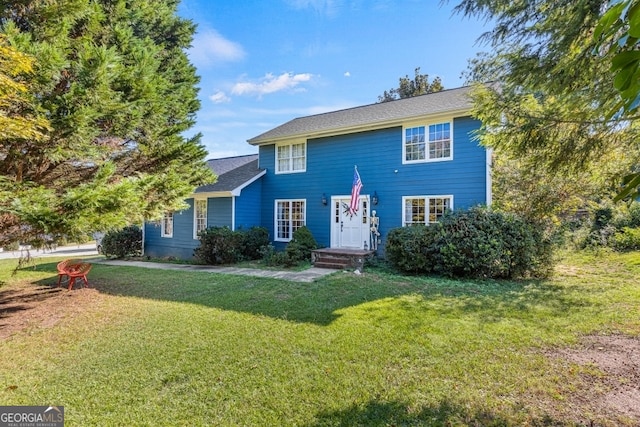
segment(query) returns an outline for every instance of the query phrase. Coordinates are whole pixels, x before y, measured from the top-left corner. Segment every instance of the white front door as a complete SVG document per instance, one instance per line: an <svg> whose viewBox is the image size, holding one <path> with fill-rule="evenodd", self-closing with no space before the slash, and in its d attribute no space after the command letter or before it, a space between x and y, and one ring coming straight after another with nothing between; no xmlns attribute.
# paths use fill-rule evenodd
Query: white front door
<svg viewBox="0 0 640 427"><path fill-rule="evenodd" d="M350 196L338 196L332 198L332 221L331 248L367 249L370 247L369 238L369 223L368 200L368 196L360 196L359 203L359 209L352 215L349 210L350 202Z"/></svg>

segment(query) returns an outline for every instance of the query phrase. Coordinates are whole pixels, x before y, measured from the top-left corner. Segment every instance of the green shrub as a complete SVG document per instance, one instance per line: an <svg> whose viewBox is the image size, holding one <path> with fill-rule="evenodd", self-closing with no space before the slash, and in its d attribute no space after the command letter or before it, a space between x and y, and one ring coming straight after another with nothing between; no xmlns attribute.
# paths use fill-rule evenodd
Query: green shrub
<svg viewBox="0 0 640 427"><path fill-rule="evenodd" d="M294 232L291 240L287 245L284 251L277 251L273 245L267 245L262 248L260 252L263 262L268 266L277 266L292 267L298 265L304 261L309 261L311 257L311 251L317 248L317 244L310 230L305 225Z"/></svg>
<svg viewBox="0 0 640 427"><path fill-rule="evenodd" d="M636 201L631 204L628 211L629 213L629 222L628 226L631 228L640 228L640 201Z"/></svg>
<svg viewBox="0 0 640 427"><path fill-rule="evenodd" d="M390 230L387 236L386 243L386 258L393 266L405 272L412 273L429 273L434 271L434 257L436 249L434 243L437 227L420 225L396 228Z"/></svg>
<svg viewBox="0 0 640 427"><path fill-rule="evenodd" d="M310 260L312 250L317 249L317 243L308 227L304 226L294 231L291 241L286 246L285 252L290 259L295 262Z"/></svg>
<svg viewBox="0 0 640 427"><path fill-rule="evenodd" d="M262 258L262 250L269 245L269 234L267 229L263 227L252 227L243 233L243 254L244 258L253 260Z"/></svg>
<svg viewBox="0 0 640 427"><path fill-rule="evenodd" d="M142 252L142 231L140 227L134 225L115 231L110 231L106 233L102 240L102 253L108 257L122 258L134 256L140 256Z"/></svg>
<svg viewBox="0 0 640 427"><path fill-rule="evenodd" d="M243 250L244 238L242 233L236 232L227 227L209 227L199 233L200 246L194 250L194 256L196 260L202 263L211 265L235 263L243 259Z"/></svg>
<svg viewBox="0 0 640 427"><path fill-rule="evenodd" d="M245 260L258 259L262 257L262 249L269 244L269 238L267 229L260 227L253 227L247 230L239 230L233 231L228 227L210 227L199 233L200 246L194 250L194 256L197 261L202 263L211 265L236 263Z"/></svg>
<svg viewBox="0 0 640 427"><path fill-rule="evenodd" d="M265 265L274 267L278 266L285 267L291 267L297 265L298 261L294 260L284 251L277 251L273 245L268 245L262 249L261 253L262 257L262 261Z"/></svg>
<svg viewBox="0 0 640 427"><path fill-rule="evenodd" d="M439 232L434 243L440 250L436 255L437 265L436 272L451 276L506 278L546 275L551 256L546 255L550 246L545 241L538 227L513 214L492 211L485 208L478 207L444 216L440 222Z"/></svg>
<svg viewBox="0 0 640 427"><path fill-rule="evenodd" d="M633 247L634 232L632 230L640 227L640 202L635 201L628 205L621 203L612 206L607 200L593 210L587 222L580 228L572 231L571 240L576 248L581 249L596 249L604 247L608 247L618 250L632 250L627 248Z"/></svg>
<svg viewBox="0 0 640 427"><path fill-rule="evenodd" d="M387 238L387 258L397 269L414 273L436 273L453 277L498 278L509 278L548 275L551 269L552 247L549 239L544 236L543 227L528 222L516 215L493 211L484 207L475 207L468 210L460 210L446 214L439 222L428 226L417 226L391 230Z"/></svg>
<svg viewBox="0 0 640 427"><path fill-rule="evenodd" d="M640 250L640 228L636 228L625 227L623 230L615 234L612 240L612 245L614 250L621 251L627 251Z"/></svg>

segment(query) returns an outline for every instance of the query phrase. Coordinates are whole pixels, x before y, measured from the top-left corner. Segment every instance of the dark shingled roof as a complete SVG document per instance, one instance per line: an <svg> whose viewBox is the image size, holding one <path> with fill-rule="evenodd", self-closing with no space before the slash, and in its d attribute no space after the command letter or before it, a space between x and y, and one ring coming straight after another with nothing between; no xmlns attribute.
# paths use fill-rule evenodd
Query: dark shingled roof
<svg viewBox="0 0 640 427"><path fill-rule="evenodd" d="M368 105L294 119L247 141L251 144L256 145L273 142L278 139L300 136L303 137L318 134L330 134L334 131L344 132L349 130L356 131L360 127L380 125L392 125L411 118L457 111L469 110L471 106L469 95L471 87L467 86L399 100Z"/></svg>
<svg viewBox="0 0 640 427"><path fill-rule="evenodd" d="M230 192L243 186L257 178L260 174L264 173L264 169L258 169L258 154L250 155L208 160L207 164L216 174L218 178L216 183L197 187L195 194L209 192Z"/></svg>

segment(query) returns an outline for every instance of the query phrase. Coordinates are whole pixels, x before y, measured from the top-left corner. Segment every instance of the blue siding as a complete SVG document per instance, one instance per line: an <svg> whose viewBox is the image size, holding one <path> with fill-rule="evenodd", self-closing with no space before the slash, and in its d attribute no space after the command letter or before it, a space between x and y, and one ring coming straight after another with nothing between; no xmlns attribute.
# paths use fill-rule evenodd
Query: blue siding
<svg viewBox="0 0 640 427"><path fill-rule="evenodd" d="M193 238L194 216L193 199L185 200L189 206L187 209L174 212L174 229L172 237L161 237L161 227L159 224L145 223L145 255L149 256L162 258L167 257L173 257L181 259L191 259L193 256L193 250L199 245L199 241Z"/></svg>
<svg viewBox="0 0 640 427"><path fill-rule="evenodd" d="M185 200L190 205L188 209L174 213L174 233L172 238L161 237L161 227L159 223L145 223L145 255L158 258L171 257L182 259L192 259L194 250L199 246L199 240L193 238L194 222L193 198ZM241 196L235 197L236 229L240 227L245 228L260 225L260 213L259 208L261 188L261 180L257 180L241 191ZM207 227L217 226L233 228L233 205L234 201L232 197L208 198L207 209Z"/></svg>
<svg viewBox="0 0 640 427"><path fill-rule="evenodd" d="M235 207L235 213L236 219L235 228L238 229L242 228L247 229L252 227L261 225L261 213L260 208L262 188L262 180L258 179L242 190L240 196L236 198Z"/></svg>
<svg viewBox="0 0 640 427"><path fill-rule="evenodd" d="M219 198L208 198L207 217L207 227L227 227L232 228L233 223L232 218L233 213L232 208L232 204L233 202L231 197L223 197Z"/></svg>
<svg viewBox="0 0 640 427"><path fill-rule="evenodd" d="M467 117L454 119L453 150L454 159L450 161L402 164L402 128L398 127L332 137L312 139L307 142L307 168L305 173L285 174L274 174L275 162L274 145L259 147L260 167L268 169L263 182L262 207L262 224L268 228L273 239L274 199L306 199L307 224L320 246L330 246L330 231L331 212L330 205L323 206L320 201L324 192L330 201L331 195L350 195L353 175L353 168L356 164L364 185L361 194L370 195L376 191L379 197L379 204L371 207L380 219L380 228L382 244L378 251L384 253L384 242L389 229L402 226L402 197L414 195L454 195L454 208L459 209L486 202L486 151L473 139L472 132L479 128L479 121Z"/></svg>

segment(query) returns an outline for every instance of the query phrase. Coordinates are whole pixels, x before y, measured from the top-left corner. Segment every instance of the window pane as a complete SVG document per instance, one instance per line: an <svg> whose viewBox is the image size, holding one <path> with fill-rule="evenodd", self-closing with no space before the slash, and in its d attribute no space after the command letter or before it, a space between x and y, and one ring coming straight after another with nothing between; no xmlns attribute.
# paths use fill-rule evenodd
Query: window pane
<svg viewBox="0 0 640 427"><path fill-rule="evenodd" d="M305 225L306 221L305 216L305 201L278 201L276 207L276 239L281 240L290 240L294 231Z"/></svg>
<svg viewBox="0 0 640 427"><path fill-rule="evenodd" d="M277 208L276 233L278 239L286 239L290 238L289 229L290 231L289 217L290 211L289 206L289 202L277 202Z"/></svg>
<svg viewBox="0 0 640 427"><path fill-rule="evenodd" d="M451 146L450 127L450 123L433 124L429 126L429 158L433 159L436 158L446 158L451 157Z"/></svg>
<svg viewBox="0 0 640 427"><path fill-rule="evenodd" d="M304 210L304 201L292 201L291 214L292 232L305 225Z"/></svg>
<svg viewBox="0 0 640 427"><path fill-rule="evenodd" d="M195 211L196 231L196 235L207 227L207 199L201 199L195 201Z"/></svg>
<svg viewBox="0 0 640 427"><path fill-rule="evenodd" d="M293 170L305 170L305 146L304 142L299 144L292 145Z"/></svg>
<svg viewBox="0 0 640 427"><path fill-rule="evenodd" d="M368 201L364 200L362 202L362 208L363 206L362 213L362 223L365 224L367 223L368 219L368 207L367 202Z"/></svg>
<svg viewBox="0 0 640 427"><path fill-rule="evenodd" d="M405 199L405 211L404 215L405 219L405 225L421 224L425 224L425 199L421 198L416 198L412 199Z"/></svg>
<svg viewBox="0 0 640 427"><path fill-rule="evenodd" d="M435 222L439 220L450 207L450 198L433 198L429 200L429 222Z"/></svg>
<svg viewBox="0 0 640 427"><path fill-rule="evenodd" d="M405 160L409 161L420 160L425 159L425 127L416 127L412 128L405 129Z"/></svg>
<svg viewBox="0 0 640 427"><path fill-rule="evenodd" d="M290 150L291 146L285 145L287 146L277 146L277 167L278 171L290 171Z"/></svg>
<svg viewBox="0 0 640 427"><path fill-rule="evenodd" d="M161 231L162 236L168 237L172 236L173 232L173 212L168 212L164 214L162 225L162 233Z"/></svg>

